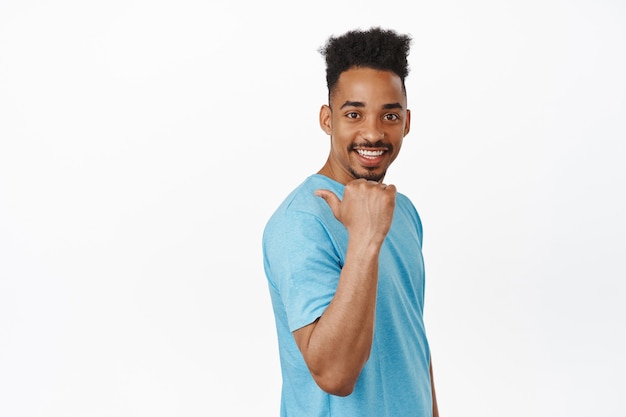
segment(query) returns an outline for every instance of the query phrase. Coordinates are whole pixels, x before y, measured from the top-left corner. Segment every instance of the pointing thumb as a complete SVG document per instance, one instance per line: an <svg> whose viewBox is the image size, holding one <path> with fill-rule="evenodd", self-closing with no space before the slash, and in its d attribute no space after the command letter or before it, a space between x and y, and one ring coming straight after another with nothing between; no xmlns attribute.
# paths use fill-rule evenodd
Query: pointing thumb
<svg viewBox="0 0 626 417"><path fill-rule="evenodd" d="M340 201L338 197L332 191L323 189L319 189L314 192L315 195L324 199L331 209L336 218L339 210Z"/></svg>

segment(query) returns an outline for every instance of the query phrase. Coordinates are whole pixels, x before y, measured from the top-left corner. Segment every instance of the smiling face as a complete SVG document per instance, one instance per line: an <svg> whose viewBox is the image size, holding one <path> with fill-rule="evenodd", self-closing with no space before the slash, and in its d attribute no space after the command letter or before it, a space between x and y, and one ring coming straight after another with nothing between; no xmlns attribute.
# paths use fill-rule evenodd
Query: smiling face
<svg viewBox="0 0 626 417"><path fill-rule="evenodd" d="M342 73L331 95L330 106L323 105L320 112L320 126L330 136L331 142L330 154L326 163L319 173L344 184L355 179L362 178L375 181L382 181L388 168L398 155L405 135L410 131L410 112L406 107L406 98L400 77L390 71L382 71L369 68L352 68Z"/></svg>

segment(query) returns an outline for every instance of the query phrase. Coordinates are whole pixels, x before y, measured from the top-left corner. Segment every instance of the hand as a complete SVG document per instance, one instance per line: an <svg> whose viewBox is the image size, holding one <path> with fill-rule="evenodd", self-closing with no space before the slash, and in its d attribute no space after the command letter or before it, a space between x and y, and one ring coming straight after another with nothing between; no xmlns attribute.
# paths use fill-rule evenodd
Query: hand
<svg viewBox="0 0 626 417"><path fill-rule="evenodd" d="M314 194L326 200L334 215L346 228L351 237L356 237L367 242L374 240L381 244L388 232L392 222L395 205L396 189L394 185L388 185L363 179L357 179L346 184L342 201L331 191L323 189L316 190Z"/></svg>

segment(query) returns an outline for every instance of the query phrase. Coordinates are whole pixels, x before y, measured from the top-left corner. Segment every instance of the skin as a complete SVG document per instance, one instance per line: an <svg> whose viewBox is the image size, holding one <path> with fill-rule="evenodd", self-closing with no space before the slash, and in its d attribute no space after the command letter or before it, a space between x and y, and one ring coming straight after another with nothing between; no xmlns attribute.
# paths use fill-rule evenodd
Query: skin
<svg viewBox="0 0 626 417"><path fill-rule="evenodd" d="M395 206L396 186L384 184L383 180L388 168L398 155L404 138L410 129L410 113L401 80L395 73L367 68L352 68L342 73L331 95L330 105L322 105L319 118L321 127L330 137L329 157L319 173L346 185L342 201L329 190L317 190L316 194L327 202L337 219L346 227L349 236L346 257L335 295L323 315L311 324L297 330L293 334L314 379L323 390L331 394L345 396L352 393L358 377L370 354L374 330L380 249L391 225ZM439 416L433 384L433 416ZM359 155L359 150L375 152L374 156Z"/></svg>
<svg viewBox="0 0 626 417"><path fill-rule="evenodd" d="M327 176L345 185L358 178L382 182L388 168L396 158L400 150L404 136L408 135L410 128L410 112L406 107L406 99L400 78L392 72L375 70L368 68L354 68L342 73L332 94L330 106L325 104L320 111L320 127L331 137L331 147L328 159L319 173ZM383 151L382 156L375 158L366 158L358 154L357 150Z"/></svg>
<svg viewBox="0 0 626 417"><path fill-rule="evenodd" d="M327 161L319 172L345 185L343 200L328 190L317 190L316 194L325 199L336 217L347 229L349 236L346 257L335 296L324 313L317 321L294 332L294 337L315 380L322 389L332 394L343 396L351 394L362 368L368 359L373 338L378 274L378 258L383 241L390 227L395 205L396 188L381 182L387 169L397 154L404 136L408 131L406 106L402 109L396 107L396 103L406 103L399 78L392 73L360 68L343 72L331 96L330 106L324 105L320 111L320 126L331 138L331 147ZM382 155L369 159L358 154L359 149L383 151ZM391 109L387 109L390 103L394 103Z"/></svg>

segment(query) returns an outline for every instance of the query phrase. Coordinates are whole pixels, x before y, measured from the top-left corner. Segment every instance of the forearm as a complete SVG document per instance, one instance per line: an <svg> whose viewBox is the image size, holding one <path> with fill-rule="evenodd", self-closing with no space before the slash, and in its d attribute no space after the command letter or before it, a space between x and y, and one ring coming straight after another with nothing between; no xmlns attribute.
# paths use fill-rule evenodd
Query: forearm
<svg viewBox="0 0 626 417"><path fill-rule="evenodd" d="M352 392L357 379L370 354L374 331L377 289L378 283L378 263L380 250L391 225L395 204L396 191L395 186L359 179L346 183L342 201L331 191L319 189L314 192L327 202L335 217L345 226L349 236L345 261L340 274L338 285L332 300L320 318L315 322L293 333L299 348L316 383L325 391L332 394L344 396Z"/></svg>
<svg viewBox="0 0 626 417"><path fill-rule="evenodd" d="M314 378L320 387L326 391L338 395L347 395L351 393L358 377L369 356L373 339L378 278L378 259L380 244L363 243L358 239L350 239L345 261L334 297L322 316L306 330L296 335L299 346Z"/></svg>
<svg viewBox="0 0 626 417"><path fill-rule="evenodd" d="M432 361L431 359L430 368L430 377L431 383L432 399L433 417L439 417L438 406L436 395L434 380L433 375Z"/></svg>

